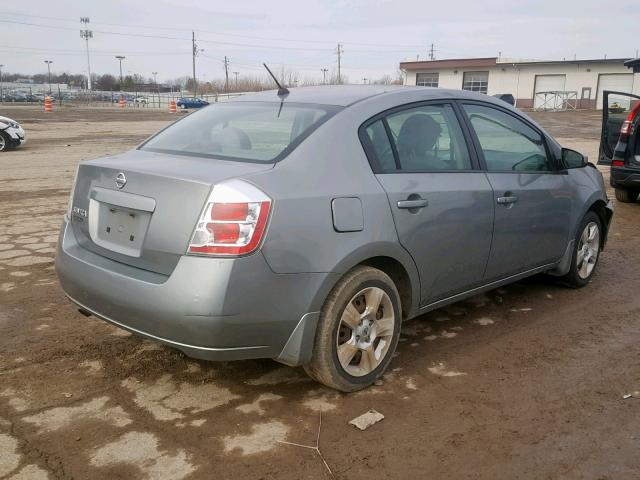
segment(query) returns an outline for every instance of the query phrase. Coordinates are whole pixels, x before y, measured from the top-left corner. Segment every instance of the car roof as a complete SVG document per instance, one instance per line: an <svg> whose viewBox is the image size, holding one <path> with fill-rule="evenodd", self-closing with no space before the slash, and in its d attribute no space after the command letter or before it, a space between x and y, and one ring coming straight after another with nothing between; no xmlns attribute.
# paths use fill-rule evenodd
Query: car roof
<svg viewBox="0 0 640 480"><path fill-rule="evenodd" d="M409 97L419 96L421 100L461 98L459 99L479 100L491 103L505 104L505 103L490 96L469 91L417 86L385 85L327 85L289 88L289 94L283 97L286 102L341 106L345 107L366 99L383 96L398 96L399 103L403 103ZM277 90L274 89L237 97L230 100L236 102L249 101L272 102L280 102L282 98L277 95Z"/></svg>

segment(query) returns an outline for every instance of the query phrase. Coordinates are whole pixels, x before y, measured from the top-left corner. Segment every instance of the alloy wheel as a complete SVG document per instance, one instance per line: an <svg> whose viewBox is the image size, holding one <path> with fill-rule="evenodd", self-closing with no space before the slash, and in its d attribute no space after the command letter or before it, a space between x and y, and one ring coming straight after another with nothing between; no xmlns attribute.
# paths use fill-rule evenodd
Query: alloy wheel
<svg viewBox="0 0 640 480"><path fill-rule="evenodd" d="M367 287L352 297L343 311L338 328L336 343L338 359L345 372L353 376L359 377L367 375L377 368L385 357L391 345L396 321L393 305L389 296L383 289L376 287Z"/></svg>
<svg viewBox="0 0 640 480"><path fill-rule="evenodd" d="M600 246L600 236L599 227L596 222L589 222L586 226L581 235L576 255L576 263L578 276L582 279L585 280L589 278L593 271L598 258Z"/></svg>

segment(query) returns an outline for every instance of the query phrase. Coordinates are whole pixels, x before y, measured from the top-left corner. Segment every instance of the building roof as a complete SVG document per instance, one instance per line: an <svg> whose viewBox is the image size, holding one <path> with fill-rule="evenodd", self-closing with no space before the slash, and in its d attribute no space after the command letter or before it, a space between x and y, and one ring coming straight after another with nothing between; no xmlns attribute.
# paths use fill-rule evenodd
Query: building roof
<svg viewBox="0 0 640 480"><path fill-rule="evenodd" d="M629 58L593 59L557 60L523 60L492 57L474 58L452 59L400 62L400 68L404 70L418 70L422 71L429 70L434 70L450 68L458 68L462 69L480 67L488 67L500 65L532 65L565 64L604 63L618 63L627 65ZM640 59L638 61L640 65Z"/></svg>
<svg viewBox="0 0 640 480"><path fill-rule="evenodd" d="M484 67L495 66L497 63L497 57L489 57L485 58L448 59L423 61L416 61L400 62L400 68L406 70L425 70L451 68L463 68Z"/></svg>
<svg viewBox="0 0 640 480"><path fill-rule="evenodd" d="M634 73L640 73L640 58L635 58L637 59L629 59L628 61L624 62L624 65L632 69Z"/></svg>

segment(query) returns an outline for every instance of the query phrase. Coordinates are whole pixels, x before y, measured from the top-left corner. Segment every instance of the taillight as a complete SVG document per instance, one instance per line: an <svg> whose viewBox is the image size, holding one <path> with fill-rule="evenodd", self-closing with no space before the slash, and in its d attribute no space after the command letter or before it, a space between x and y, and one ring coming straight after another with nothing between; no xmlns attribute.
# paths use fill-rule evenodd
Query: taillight
<svg viewBox="0 0 640 480"><path fill-rule="evenodd" d="M612 160L611 165L611 166L622 167L625 165L624 161L620 160Z"/></svg>
<svg viewBox="0 0 640 480"><path fill-rule="evenodd" d="M263 192L249 183L239 180L231 180L214 186L211 194L195 229L187 253L206 255L242 255L250 253L257 249L265 233L271 206L271 199Z"/></svg>
<svg viewBox="0 0 640 480"><path fill-rule="evenodd" d="M640 110L640 102L637 102L633 109L630 112L625 120L622 124L620 131L620 135L625 137L631 134L632 126L633 123Z"/></svg>

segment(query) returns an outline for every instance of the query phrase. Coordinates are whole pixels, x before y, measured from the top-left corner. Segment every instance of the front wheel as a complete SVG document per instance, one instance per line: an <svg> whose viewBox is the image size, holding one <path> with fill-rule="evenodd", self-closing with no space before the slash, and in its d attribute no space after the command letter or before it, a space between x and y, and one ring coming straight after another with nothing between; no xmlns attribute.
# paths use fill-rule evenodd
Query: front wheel
<svg viewBox="0 0 640 480"><path fill-rule="evenodd" d="M623 203L630 203L635 202L639 195L639 191L634 189L616 188L615 191L615 196L617 200Z"/></svg>
<svg viewBox="0 0 640 480"><path fill-rule="evenodd" d="M590 211L586 214L581 223L576 236L573 257L570 271L564 278L571 286L579 288L587 285L595 271L599 257L601 246L602 230L600 218L595 212Z"/></svg>
<svg viewBox="0 0 640 480"><path fill-rule="evenodd" d="M367 266L359 266L350 271L341 279L330 293L323 306L317 328L312 359L304 368L313 379L330 387L345 392L352 392L365 388L373 383L386 369L396 348L399 338L401 322L401 310L399 294L393 282L383 271Z"/></svg>
<svg viewBox="0 0 640 480"><path fill-rule="evenodd" d="M0 131L0 152L3 152L9 149L9 139L7 135L3 132Z"/></svg>

